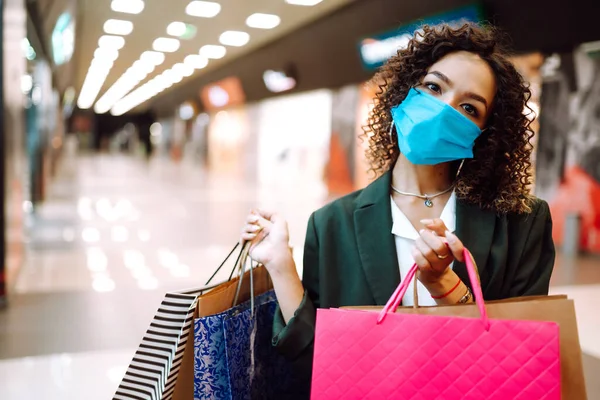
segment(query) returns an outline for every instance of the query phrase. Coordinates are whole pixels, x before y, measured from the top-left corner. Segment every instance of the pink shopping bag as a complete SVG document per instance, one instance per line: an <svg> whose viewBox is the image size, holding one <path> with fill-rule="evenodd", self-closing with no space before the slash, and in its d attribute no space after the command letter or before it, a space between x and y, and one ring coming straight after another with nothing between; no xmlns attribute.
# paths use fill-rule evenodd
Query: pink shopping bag
<svg viewBox="0 0 600 400"><path fill-rule="evenodd" d="M474 318L394 313L417 271L415 264L380 313L359 310L319 309L317 313L311 398L315 400L334 399L437 399L441 400L470 399L505 400L510 399L533 400L539 399L550 400L560 399L561 385L558 324L553 322L514 320L488 319L480 285L470 254L465 249L465 260L481 318Z"/></svg>

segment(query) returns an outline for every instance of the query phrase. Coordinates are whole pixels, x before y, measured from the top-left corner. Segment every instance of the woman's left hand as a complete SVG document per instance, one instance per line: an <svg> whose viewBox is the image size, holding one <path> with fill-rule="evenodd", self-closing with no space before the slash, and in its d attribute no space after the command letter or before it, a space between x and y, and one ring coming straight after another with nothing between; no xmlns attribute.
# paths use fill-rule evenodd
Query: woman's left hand
<svg viewBox="0 0 600 400"><path fill-rule="evenodd" d="M415 261L419 268L418 279L424 283L435 283L441 280L441 279L447 271L449 266L454 260L463 261L463 254L464 246L457 236L450 232L441 219L421 220L425 228L419 232L420 236L416 239L412 254Z"/></svg>

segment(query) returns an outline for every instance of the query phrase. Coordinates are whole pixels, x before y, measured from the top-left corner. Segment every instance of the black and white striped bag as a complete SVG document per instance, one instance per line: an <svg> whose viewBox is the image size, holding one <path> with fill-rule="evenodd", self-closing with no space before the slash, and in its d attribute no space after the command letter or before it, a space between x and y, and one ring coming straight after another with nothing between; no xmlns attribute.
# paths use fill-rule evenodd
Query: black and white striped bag
<svg viewBox="0 0 600 400"><path fill-rule="evenodd" d="M172 400L178 375L188 341L193 351L193 335L188 335L193 327L193 322L198 296L215 286L205 287L197 290L167 293L143 338L141 343L132 360L112 400Z"/></svg>
<svg viewBox="0 0 600 400"><path fill-rule="evenodd" d="M193 362L193 322L199 296L231 280L235 270L239 268L243 273L247 255L247 246L245 246L238 256L230 276L226 281L196 289L179 291L167 293L143 338L112 400L172 400L187 347L192 352L188 356ZM238 247L237 244L207 282L207 286ZM193 375L188 378L193 380Z"/></svg>

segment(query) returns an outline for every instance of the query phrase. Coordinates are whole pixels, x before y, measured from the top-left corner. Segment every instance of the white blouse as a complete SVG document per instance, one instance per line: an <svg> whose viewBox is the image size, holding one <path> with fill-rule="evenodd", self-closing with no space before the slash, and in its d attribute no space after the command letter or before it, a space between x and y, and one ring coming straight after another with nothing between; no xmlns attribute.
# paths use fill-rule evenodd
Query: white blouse
<svg viewBox="0 0 600 400"><path fill-rule="evenodd" d="M415 241L419 236L418 232L403 212L399 208L391 198L391 207L393 224L392 229L392 234L394 235L401 280L404 280L409 270L414 263L411 253ZM455 233L456 227L456 197L453 191L444 208L440 217L450 231ZM417 283L419 304L421 306L435 306L436 303L424 285L419 282ZM410 284L401 304L405 306L410 306L414 305L413 299L414 285ZM452 262L450 268L454 267Z"/></svg>

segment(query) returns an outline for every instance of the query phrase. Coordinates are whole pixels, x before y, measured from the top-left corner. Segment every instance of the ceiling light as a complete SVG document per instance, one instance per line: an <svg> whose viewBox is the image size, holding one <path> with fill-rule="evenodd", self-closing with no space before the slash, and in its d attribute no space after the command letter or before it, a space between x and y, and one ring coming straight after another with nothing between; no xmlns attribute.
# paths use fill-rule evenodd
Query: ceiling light
<svg viewBox="0 0 600 400"><path fill-rule="evenodd" d="M276 27L280 24L281 20L279 16L271 14L255 13L247 18L246 23L249 27L261 29L272 29Z"/></svg>
<svg viewBox="0 0 600 400"><path fill-rule="evenodd" d="M138 72L146 73L146 74L150 73L155 69L155 65L150 63L146 63L140 60L136 60L132 66L133 69Z"/></svg>
<svg viewBox="0 0 600 400"><path fill-rule="evenodd" d="M155 86L155 90L160 91L158 92L162 91L168 87L170 87L172 84L167 78L162 75L158 75L151 81L153 86Z"/></svg>
<svg viewBox="0 0 600 400"><path fill-rule="evenodd" d="M182 80L182 76L172 69L170 69L165 71L162 73L162 77L166 80L166 82L172 83L171 84L180 82Z"/></svg>
<svg viewBox="0 0 600 400"><path fill-rule="evenodd" d="M284 71L267 70L263 74L263 80L267 89L274 93L278 93L290 90L294 88L297 83L295 78L287 75Z"/></svg>
<svg viewBox="0 0 600 400"><path fill-rule="evenodd" d="M208 64L208 58L202 56L198 54L193 54L187 56L184 61L184 64L188 65L196 69L201 69L205 68Z"/></svg>
<svg viewBox="0 0 600 400"><path fill-rule="evenodd" d="M309 6L313 6L322 2L322 0L286 0L287 3L292 5Z"/></svg>
<svg viewBox="0 0 600 400"><path fill-rule="evenodd" d="M185 63L176 63L172 68L176 73L184 77L188 77L192 75L194 73L194 69L192 66L184 64Z"/></svg>
<svg viewBox="0 0 600 400"><path fill-rule="evenodd" d="M182 70L184 68L184 64L182 63L178 63L174 65L173 65L171 69L177 74L183 75Z"/></svg>
<svg viewBox="0 0 600 400"><path fill-rule="evenodd" d="M110 65L101 65L97 63L106 63L106 60L97 60L96 64L92 63L87 73L78 98L77 104L80 109L87 109L91 108L112 66L112 61Z"/></svg>
<svg viewBox="0 0 600 400"><path fill-rule="evenodd" d="M118 35L129 35L133 30L133 23L129 21L113 19L108 19L104 24L104 31L109 34Z"/></svg>
<svg viewBox="0 0 600 400"><path fill-rule="evenodd" d="M108 48L110 48L118 50L123 48L125 44L125 39L120 36L104 35L99 38L98 43L99 47Z"/></svg>
<svg viewBox="0 0 600 400"><path fill-rule="evenodd" d="M184 77L188 77L194 74L195 68L194 68L191 66L184 64L184 66L182 70L182 74Z"/></svg>
<svg viewBox="0 0 600 400"><path fill-rule="evenodd" d="M206 1L191 1L186 8L186 14L193 16L207 18L211 18L217 15L221 10L221 5L218 3Z"/></svg>
<svg viewBox="0 0 600 400"><path fill-rule="evenodd" d="M194 25L187 24L183 22L175 21L168 25L167 30L167 34L173 36L183 39L188 40L193 38L196 34L197 30Z"/></svg>
<svg viewBox="0 0 600 400"><path fill-rule="evenodd" d="M219 41L225 45L238 47L243 46L248 43L250 37L248 33L240 31L226 31L220 35Z"/></svg>
<svg viewBox="0 0 600 400"><path fill-rule="evenodd" d="M102 58L94 58L91 63L91 67L98 69L111 69L114 64L114 60Z"/></svg>
<svg viewBox="0 0 600 400"><path fill-rule="evenodd" d="M218 45L204 45L200 50L200 55L209 59L219 59L224 57L226 53L226 48L222 46Z"/></svg>
<svg viewBox="0 0 600 400"><path fill-rule="evenodd" d="M182 36L186 31L186 24L182 22L173 22L168 25L167 30L167 34L178 37Z"/></svg>
<svg viewBox="0 0 600 400"><path fill-rule="evenodd" d="M192 104L186 102L186 103L182 104L179 109L179 116L182 120L186 121L192 119L194 115L195 110ZM177 266L181 268L181 264Z"/></svg>
<svg viewBox="0 0 600 400"><path fill-rule="evenodd" d="M113 61L117 59L119 54L118 50L111 48L106 48L100 47L95 50L94 54L94 58L100 60L105 61Z"/></svg>
<svg viewBox="0 0 600 400"><path fill-rule="evenodd" d="M165 58L165 57L164 53L160 52L152 51L144 51L140 57L141 62L152 64L156 66L160 65L164 62Z"/></svg>
<svg viewBox="0 0 600 400"><path fill-rule="evenodd" d="M138 14L142 12L144 8L144 2L141 0L112 0L111 7L113 11L118 12L132 14Z"/></svg>
<svg viewBox="0 0 600 400"><path fill-rule="evenodd" d="M170 53L178 50L180 46L179 40L172 38L161 37L156 39L153 43L153 49L157 51Z"/></svg>

